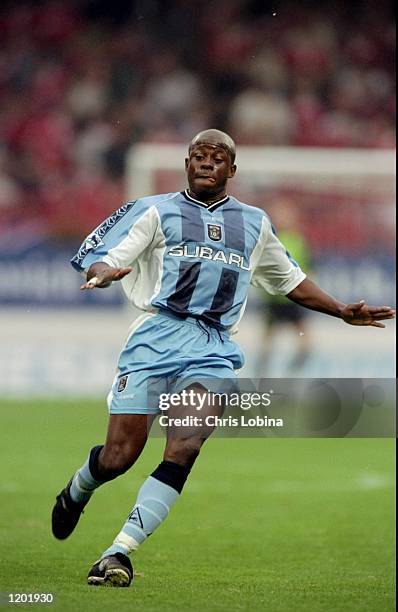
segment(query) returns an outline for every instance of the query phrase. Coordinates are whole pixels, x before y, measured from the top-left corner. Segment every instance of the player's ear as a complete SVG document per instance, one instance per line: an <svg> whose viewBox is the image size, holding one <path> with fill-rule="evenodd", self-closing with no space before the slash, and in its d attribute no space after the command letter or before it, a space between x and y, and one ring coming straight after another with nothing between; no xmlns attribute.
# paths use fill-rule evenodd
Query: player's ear
<svg viewBox="0 0 398 612"><path fill-rule="evenodd" d="M189 163L189 159L187 158L185 158L185 170L189 169L188 168Z"/></svg>
<svg viewBox="0 0 398 612"><path fill-rule="evenodd" d="M233 178L234 177L237 170L237 166L234 164L232 165L231 165L229 174L229 178Z"/></svg>

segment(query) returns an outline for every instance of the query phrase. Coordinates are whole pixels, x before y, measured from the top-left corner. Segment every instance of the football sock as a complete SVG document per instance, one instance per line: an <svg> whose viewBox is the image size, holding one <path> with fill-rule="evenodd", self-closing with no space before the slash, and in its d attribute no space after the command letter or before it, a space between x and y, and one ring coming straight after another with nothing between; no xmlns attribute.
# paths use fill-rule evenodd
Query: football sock
<svg viewBox="0 0 398 612"><path fill-rule="evenodd" d="M112 545L103 553L101 558L114 554L118 552L127 555L138 547L167 517L171 508L179 496L191 469L169 461L163 461L143 484L138 494L137 501L122 529L116 537Z"/></svg>
<svg viewBox="0 0 398 612"><path fill-rule="evenodd" d="M102 444L91 449L88 459L84 464L75 474L72 480L70 490L70 494L73 501L81 503L87 502L92 495L95 489L105 482L99 475L97 466L98 456L103 447Z"/></svg>

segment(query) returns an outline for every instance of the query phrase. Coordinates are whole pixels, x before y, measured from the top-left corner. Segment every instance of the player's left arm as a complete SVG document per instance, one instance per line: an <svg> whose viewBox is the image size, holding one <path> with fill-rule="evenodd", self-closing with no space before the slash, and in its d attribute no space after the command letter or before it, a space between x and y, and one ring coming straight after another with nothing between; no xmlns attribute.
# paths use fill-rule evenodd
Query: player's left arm
<svg viewBox="0 0 398 612"><path fill-rule="evenodd" d="M379 321L395 318L395 310L388 306L370 306L366 304L364 300L355 303L345 304L337 300L325 292L312 281L306 277L302 282L286 295L290 300L309 309L321 312L341 319L348 324L360 326L370 326L382 328L386 326Z"/></svg>

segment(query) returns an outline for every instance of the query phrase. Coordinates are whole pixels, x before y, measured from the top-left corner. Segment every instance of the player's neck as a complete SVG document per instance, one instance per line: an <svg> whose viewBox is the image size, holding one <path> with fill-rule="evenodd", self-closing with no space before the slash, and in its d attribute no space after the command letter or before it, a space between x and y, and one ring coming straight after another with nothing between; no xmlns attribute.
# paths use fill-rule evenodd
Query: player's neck
<svg viewBox="0 0 398 612"><path fill-rule="evenodd" d="M192 189L188 188L186 191L190 197L206 204L209 205L213 204L225 198L227 194L225 189L217 194L208 194L204 192L198 193L194 192Z"/></svg>

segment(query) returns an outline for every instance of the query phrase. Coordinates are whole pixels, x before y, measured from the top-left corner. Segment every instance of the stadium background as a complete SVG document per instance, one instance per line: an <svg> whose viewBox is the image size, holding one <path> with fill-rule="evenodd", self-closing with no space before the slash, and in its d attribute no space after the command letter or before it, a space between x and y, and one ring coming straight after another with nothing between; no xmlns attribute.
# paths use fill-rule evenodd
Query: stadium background
<svg viewBox="0 0 398 612"><path fill-rule="evenodd" d="M141 143L187 143L195 132L210 125L229 130L241 146L296 147L298 160L300 150L321 147L339 151L357 149L388 153L394 146L394 29L390 2L333 3L330 7L314 2L280 3L234 0L227 2L173 2L77 2L5 3L0 14L1 50L0 249L0 298L3 335L0 351L1 391L6 394L87 393L106 391L114 369L114 362L132 314L124 304L119 287L89 295L78 293L79 279L67 263L84 236L134 192L135 176L127 176L126 159L131 146ZM314 274L324 288L344 300L366 299L374 303L393 303L394 221L394 172L392 158L387 158L384 176L371 176L372 162L364 162L364 174L340 188L337 180L324 186L322 176L308 177L307 185L272 181L272 174L264 172L262 185L231 184L232 191L272 213L280 198L289 198L301 214L299 230L311 246ZM313 315L313 355L298 376L393 376L394 366L392 326L385 332L349 329L336 322ZM239 338L247 354L246 376L256 376L255 358L259 350L260 306L257 295L252 296ZM268 375L285 376L289 352L296 339L282 332L272 349L272 367ZM172 181L160 173L154 188L167 191L184 187L183 175Z"/></svg>
<svg viewBox="0 0 398 612"><path fill-rule="evenodd" d="M143 144L185 145L197 131L210 126L228 130L240 146L258 147L276 157L281 150L299 161L306 150L316 162L318 147L333 156L362 152L377 156L347 180L311 174L311 160L304 182L266 174L255 181L244 175L230 188L271 213L280 200L289 200L300 212L299 229L311 247L313 272L322 287L345 300L365 299L377 303L394 303L394 262L395 32L392 2L301 2L162 0L115 2L87 0L54 2L3 2L0 11L0 327L0 387L3 422L2 464L8 474L0 492L7 497L1 532L6 553L16 549L10 524L27 529L22 548L34 555L48 533L46 518L55 492L86 452L89 431L101 437L105 422L104 396L113 377L116 359L132 315L118 287L85 295L79 291L80 279L68 264L83 237L136 190L140 177L130 173L127 162L134 146ZM274 467L262 493L275 546L290 558L284 579L272 574L262 595L252 589L249 545L240 539L241 521L250 522L257 500L249 498L263 472L253 471L249 459L262 459L261 439L235 467L247 483L245 498L251 509L243 519L237 511L241 498L231 496L237 523L229 522L247 564L245 601L239 606L227 576L221 586L227 609L257 609L256 602L274 602L269 609L278 610L276 591L292 597L286 610L385 610L390 590L383 581L391 572L389 537L392 529L392 463L389 445L337 447L319 445L273 446L269 460ZM297 376L334 377L394 377L394 325L389 321L386 330L352 328L316 314L311 315L312 356ZM325 524L336 521L333 575L342 585L345 605L336 603L342 594L329 592L328 573L316 604L310 605L301 583L312 585L310 576L296 574L296 558L287 552L290 543L307 556L300 561L315 576L320 541L328 546ZM217 477L224 479L224 491L235 491L234 482L219 462L219 473L204 459L190 490L196 503L185 507L199 523L204 542L213 523L200 523L201 499L217 499ZM254 292L238 337L247 354L246 376L256 375L256 355L260 349L261 301ZM30 588L41 586L49 562L70 570L75 557L73 546L59 556L55 543L45 541L45 553L38 563ZM294 337L283 331L272 348L272 376L284 376ZM183 175L155 165L152 178L157 191L182 188ZM276 524L280 499L287 510L292 503L307 526L303 534L292 516L286 533L286 513ZM231 559L228 534L217 514L212 520L222 542L221 553ZM190 524L183 510L172 534L181 546ZM112 536L121 512L107 506L105 530ZM131 481L122 480L111 494L125 504ZM93 549L94 527L76 545L81 553ZM366 571L358 564L356 542L369 536L369 524L373 535L361 553ZM25 489L39 513L26 517ZM24 576L24 558L13 557L13 570ZM219 453L214 445L207 461L221 461L227 446ZM342 507L351 507L352 515L333 510L337 493ZM206 580L201 587L203 602L214 593ZM36 470L48 469L48 483L41 482ZM236 566L231 582L242 579L242 567ZM201 556L202 571L210 582L206 557ZM375 587L368 576L384 586L374 600ZM167 528L158 540L168 550ZM361 588L343 582L354 574ZM164 560L164 552L155 553L156 566ZM148 461L133 480L152 468ZM159 588L167 588L167 574L162 577ZM265 552L256 547L257 563ZM319 568L331 561L320 556ZM180 609L197 609L186 601ZM31 397L45 398L43 402L31 403ZM332 483L326 492L320 482ZM355 602L346 593L358 593ZM282 455L286 464L275 466ZM253 515L253 525L263 519Z"/></svg>

